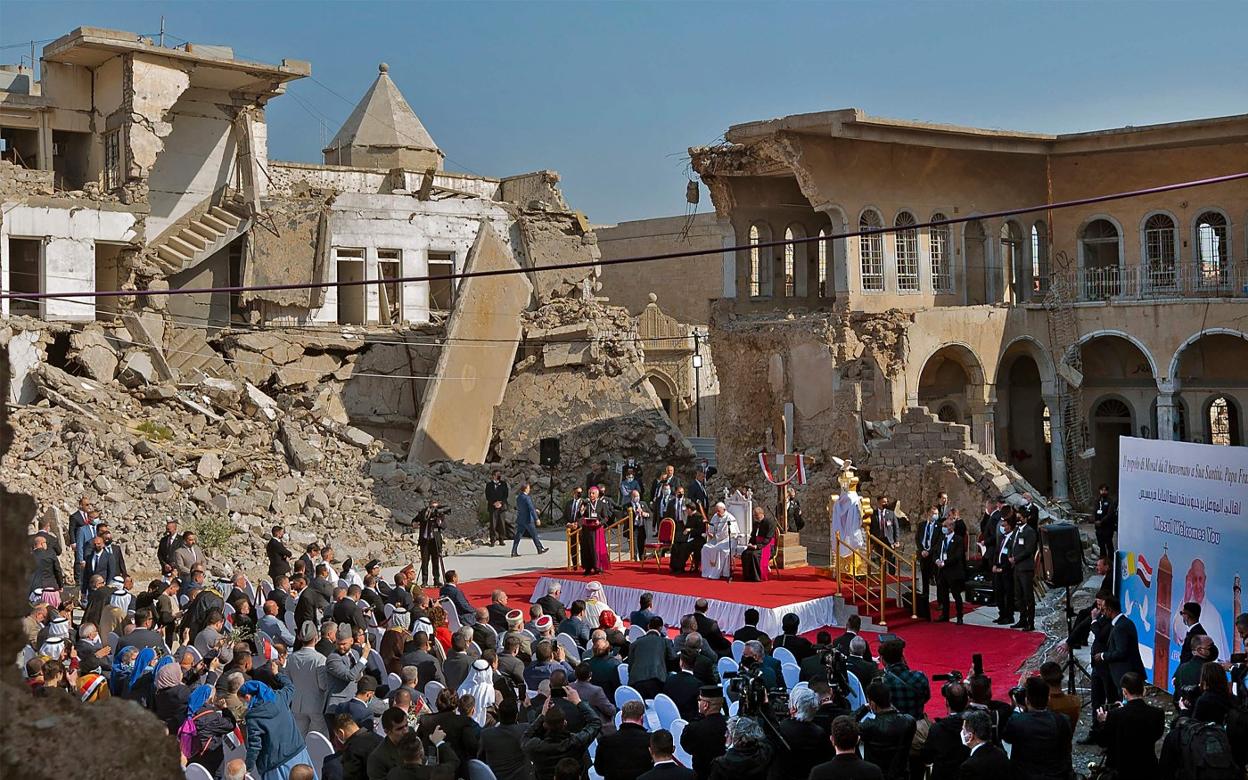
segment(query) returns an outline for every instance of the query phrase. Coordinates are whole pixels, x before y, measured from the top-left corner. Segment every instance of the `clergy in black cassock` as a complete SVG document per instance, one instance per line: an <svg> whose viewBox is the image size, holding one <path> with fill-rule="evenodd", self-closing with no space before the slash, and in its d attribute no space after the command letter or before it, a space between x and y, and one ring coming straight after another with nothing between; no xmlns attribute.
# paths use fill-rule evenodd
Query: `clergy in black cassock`
<svg viewBox="0 0 1248 780"><path fill-rule="evenodd" d="M756 506L753 511L754 516L752 528L747 547L741 552L743 579L746 581L757 582L765 580L775 550L776 524L767 518L762 507Z"/></svg>

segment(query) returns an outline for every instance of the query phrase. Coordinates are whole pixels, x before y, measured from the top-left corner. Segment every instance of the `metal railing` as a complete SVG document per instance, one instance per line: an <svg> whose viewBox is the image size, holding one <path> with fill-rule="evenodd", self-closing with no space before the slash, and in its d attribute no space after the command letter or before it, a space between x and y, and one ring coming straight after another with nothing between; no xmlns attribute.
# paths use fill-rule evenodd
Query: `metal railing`
<svg viewBox="0 0 1248 780"><path fill-rule="evenodd" d="M1077 269L1074 287L1079 301L1139 300L1177 298L1248 297L1248 259L1223 265L1212 266L1206 263L1194 262L1146 267L1142 266L1111 266Z"/></svg>
<svg viewBox="0 0 1248 780"><path fill-rule="evenodd" d="M611 561L625 561L632 559L633 539L633 524L627 516L604 526L608 556ZM580 523L571 523L566 526L567 556L566 569L573 570L579 567L580 560Z"/></svg>
<svg viewBox="0 0 1248 780"><path fill-rule="evenodd" d="M847 601L860 607L882 627L887 627L886 612L890 598L900 607L906 603L905 585L910 585L909 598L912 619L918 616L915 595L918 591L918 566L915 558L896 549L886 542L864 530L865 548L855 548L844 541L838 531L834 536L832 564L836 573L838 593Z"/></svg>

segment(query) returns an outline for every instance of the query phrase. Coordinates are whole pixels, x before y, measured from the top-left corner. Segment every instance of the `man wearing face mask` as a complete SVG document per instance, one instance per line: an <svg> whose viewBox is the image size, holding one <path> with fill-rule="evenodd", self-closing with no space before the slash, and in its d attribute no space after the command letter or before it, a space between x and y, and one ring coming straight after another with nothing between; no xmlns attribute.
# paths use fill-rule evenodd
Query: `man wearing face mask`
<svg viewBox="0 0 1248 780"><path fill-rule="evenodd" d="M948 682L942 689L949 715L933 722L919 754L921 762L932 764L931 780L953 780L959 776L959 769L970 753L961 738L963 713L969 709L969 693L966 686L959 682Z"/></svg>
<svg viewBox="0 0 1248 780"><path fill-rule="evenodd" d="M918 526L915 539L917 553L919 557L921 578L921 589L916 601L916 612L920 618L930 620L930 587L936 571L935 563L938 546L942 537L940 529L939 511L936 505L931 505L926 520Z"/></svg>
<svg viewBox="0 0 1248 780"><path fill-rule="evenodd" d="M965 530L958 532L956 510L947 516L943 522L943 537L939 544L936 561L938 585L937 590L941 613L939 620L946 623L949 619L949 601L951 594L955 603L957 624L963 624L963 593L966 576L965 566L966 546Z"/></svg>
<svg viewBox="0 0 1248 780"><path fill-rule="evenodd" d="M961 734L962 743L969 749L969 755L960 768L958 776L959 780L1000 780L1011 776L1009 759L1002 748L991 743L991 719L985 711L970 710L962 714L963 722Z"/></svg>

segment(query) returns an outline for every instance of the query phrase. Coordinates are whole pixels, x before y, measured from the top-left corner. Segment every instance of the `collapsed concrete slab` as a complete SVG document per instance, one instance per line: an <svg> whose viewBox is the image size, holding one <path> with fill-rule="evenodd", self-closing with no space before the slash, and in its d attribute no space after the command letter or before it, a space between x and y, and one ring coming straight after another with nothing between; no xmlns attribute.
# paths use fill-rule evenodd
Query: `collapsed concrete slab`
<svg viewBox="0 0 1248 780"><path fill-rule="evenodd" d="M458 301L447 327L447 345L439 357L434 379L429 385L408 455L408 462L447 459L482 464L488 454L495 408L502 402L521 332L521 313L528 307L533 287L522 274L501 275L461 279L458 291ZM487 221L483 221L464 265L467 273L496 270L518 270L520 266L505 243Z"/></svg>

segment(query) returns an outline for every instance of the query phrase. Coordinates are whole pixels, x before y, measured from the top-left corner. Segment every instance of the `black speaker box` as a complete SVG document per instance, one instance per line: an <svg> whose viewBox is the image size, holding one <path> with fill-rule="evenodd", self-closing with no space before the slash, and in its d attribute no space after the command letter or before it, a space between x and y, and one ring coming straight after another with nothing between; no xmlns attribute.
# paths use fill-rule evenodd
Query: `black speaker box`
<svg viewBox="0 0 1248 780"><path fill-rule="evenodd" d="M1077 526L1065 523L1040 526L1040 543L1043 580L1051 587L1074 587L1082 584L1084 577L1082 540Z"/></svg>
<svg viewBox="0 0 1248 780"><path fill-rule="evenodd" d="M559 465L560 459L560 440L556 437L550 437L548 438L541 438L539 442L539 456L540 464L544 467L554 467Z"/></svg>

